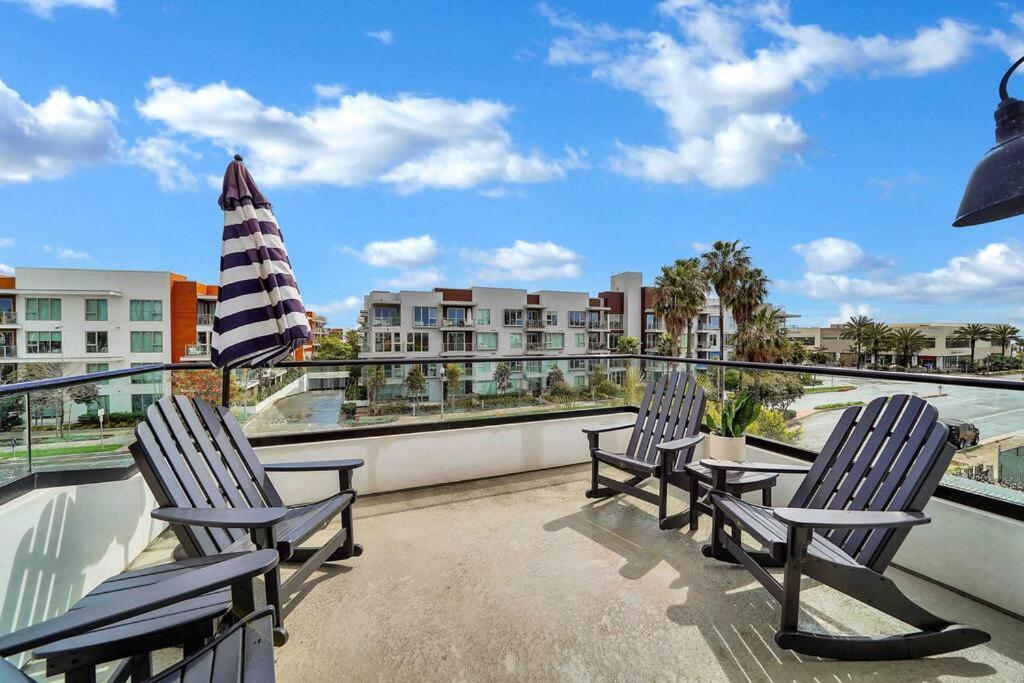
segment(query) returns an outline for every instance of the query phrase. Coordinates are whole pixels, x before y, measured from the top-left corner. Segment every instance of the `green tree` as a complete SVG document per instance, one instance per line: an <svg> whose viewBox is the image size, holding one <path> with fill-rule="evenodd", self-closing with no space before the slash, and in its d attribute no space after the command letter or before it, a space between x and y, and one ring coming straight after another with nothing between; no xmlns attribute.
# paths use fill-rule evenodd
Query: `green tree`
<svg viewBox="0 0 1024 683"><path fill-rule="evenodd" d="M725 345L725 306L732 296L734 291L751 266L751 260L746 246L741 246L739 240L733 241L715 241L712 248L701 256L703 270L708 283L718 297L719 331L719 340L722 344L721 359L726 360Z"/></svg>
<svg viewBox="0 0 1024 683"><path fill-rule="evenodd" d="M772 306L761 306L739 327L735 341L737 354L749 361L764 363L780 361L786 359L789 342L785 325L786 319L782 310Z"/></svg>
<svg viewBox="0 0 1024 683"><path fill-rule="evenodd" d="M672 334L667 332L662 334L658 337L656 350L658 355L663 356L677 356L676 349L677 345L675 339Z"/></svg>
<svg viewBox="0 0 1024 683"><path fill-rule="evenodd" d="M747 391L761 403L772 408L782 411L787 411L792 402L804 395L804 388L803 383L797 374L789 372L756 371L743 373L741 379L741 389Z"/></svg>
<svg viewBox="0 0 1024 683"><path fill-rule="evenodd" d="M548 389L562 388L566 384L563 373L557 364L554 364L548 371L546 379Z"/></svg>
<svg viewBox="0 0 1024 683"><path fill-rule="evenodd" d="M983 324L971 323L958 327L953 334L953 339L961 342L965 341L969 343L971 369L973 369L975 364L975 357L976 345L978 341L986 341L990 338L992 329Z"/></svg>
<svg viewBox="0 0 1024 683"><path fill-rule="evenodd" d="M871 357L873 365L877 365L878 354L891 348L891 339L892 329L887 325L880 322L873 322L867 327L864 340L865 350Z"/></svg>
<svg viewBox="0 0 1024 683"><path fill-rule="evenodd" d="M991 327L989 339L994 344L998 344L1001 350L1001 354L1005 359L1007 347L1019 340L1020 330L1015 326L1008 324L998 324Z"/></svg>
<svg viewBox="0 0 1024 683"><path fill-rule="evenodd" d="M891 347L899 358L900 364L909 369L915 356L924 349L929 347L930 343L920 331L906 327L899 327L892 330L891 339Z"/></svg>
<svg viewBox="0 0 1024 683"><path fill-rule="evenodd" d="M767 288L770 281L760 268L745 268L741 273L733 288L726 298L725 304L731 312L737 328L741 329L746 323L764 303L767 296Z"/></svg>
<svg viewBox="0 0 1024 683"><path fill-rule="evenodd" d="M496 387L499 393L506 393L511 387L511 369L507 362L501 361L496 366L493 375Z"/></svg>
<svg viewBox="0 0 1024 683"><path fill-rule="evenodd" d="M627 335L624 335L619 337L616 351L621 354L637 354L640 350L639 340L635 337Z"/></svg>
<svg viewBox="0 0 1024 683"><path fill-rule="evenodd" d="M663 266L655 281L656 293L653 304L654 314L664 319L666 330L678 341L685 327L687 342L686 357L692 357L692 328L693 320L699 313L705 303L708 286L707 278L699 260L694 258L676 260L672 266ZM673 353L664 355L679 355L679 348L673 348Z"/></svg>
<svg viewBox="0 0 1024 683"><path fill-rule="evenodd" d="M597 361L591 363L592 367L588 380L589 385L593 397L599 395L603 396L613 392L604 367L604 362Z"/></svg>
<svg viewBox="0 0 1024 683"><path fill-rule="evenodd" d="M318 360L337 360L354 358L351 348L347 342L340 337L332 335L326 335L320 337L315 345L313 357Z"/></svg>
<svg viewBox="0 0 1024 683"><path fill-rule="evenodd" d="M857 316L851 316L850 320L842 324L840 331L840 337L845 340L849 340L853 342L853 349L856 354L856 367L861 369L863 361L863 351L869 328L874 323L869 317L862 315Z"/></svg>
<svg viewBox="0 0 1024 683"><path fill-rule="evenodd" d="M801 342L791 338L787 343L786 352L786 359L791 363L798 365L802 364L808 360L810 355L807 347Z"/></svg>
<svg viewBox="0 0 1024 683"><path fill-rule="evenodd" d="M747 428L746 433L788 444L794 444L798 442L803 433L803 427L795 427L791 428L786 425L785 415L782 411L771 409L765 409L760 411L756 420Z"/></svg>
<svg viewBox="0 0 1024 683"><path fill-rule="evenodd" d="M414 415L416 403L426 392L427 388L425 377L419 364L415 364L407 372L404 382L408 396L414 401Z"/></svg>
<svg viewBox="0 0 1024 683"><path fill-rule="evenodd" d="M458 364L450 363L444 367L445 390L446 396L450 398L450 397L454 396L454 386L459 384L462 374L462 369Z"/></svg>
<svg viewBox="0 0 1024 683"><path fill-rule="evenodd" d="M373 365L369 370L366 376L365 385L367 389L368 399L371 402L373 411L375 415L378 409L376 403L378 391L384 385L386 380L382 365Z"/></svg>

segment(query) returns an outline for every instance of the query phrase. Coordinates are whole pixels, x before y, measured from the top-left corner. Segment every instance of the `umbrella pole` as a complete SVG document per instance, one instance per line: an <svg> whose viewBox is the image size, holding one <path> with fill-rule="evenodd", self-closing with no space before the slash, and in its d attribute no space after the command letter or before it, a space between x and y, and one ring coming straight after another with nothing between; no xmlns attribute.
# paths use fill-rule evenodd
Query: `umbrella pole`
<svg viewBox="0 0 1024 683"><path fill-rule="evenodd" d="M224 368L222 372L221 400L222 404L225 408L230 408L230 369Z"/></svg>

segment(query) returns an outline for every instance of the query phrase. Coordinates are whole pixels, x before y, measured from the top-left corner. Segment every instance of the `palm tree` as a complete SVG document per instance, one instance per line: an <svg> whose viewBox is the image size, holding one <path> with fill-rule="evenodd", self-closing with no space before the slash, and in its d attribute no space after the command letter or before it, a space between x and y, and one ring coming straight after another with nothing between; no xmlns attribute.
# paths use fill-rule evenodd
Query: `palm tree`
<svg viewBox="0 0 1024 683"><path fill-rule="evenodd" d="M975 351L977 341L986 340L990 338L992 330L984 324L970 323L957 328L953 334L953 339L960 341L966 341L970 344L971 360L971 368L973 369L975 362Z"/></svg>
<svg viewBox="0 0 1024 683"><path fill-rule="evenodd" d="M771 306L763 306L755 311L738 330L735 345L738 354L752 362L773 362L783 360L789 355L789 341L785 325L785 315L781 309Z"/></svg>
<svg viewBox="0 0 1024 683"><path fill-rule="evenodd" d="M732 291L726 298L725 305L731 312L737 328L742 326L764 302L767 296L767 287L770 281L760 268L748 268L742 272Z"/></svg>
<svg viewBox="0 0 1024 683"><path fill-rule="evenodd" d="M1001 356L1006 357L1006 348L1019 339L1020 330L1015 326L1008 324L998 324L990 327L990 334L989 338L992 343L999 344L1001 351Z"/></svg>
<svg viewBox="0 0 1024 683"><path fill-rule="evenodd" d="M698 258L677 259L672 266L663 266L660 275L655 279L656 294L653 304L654 313L663 319L667 330L675 340L679 340L685 326L687 341L686 357L692 357L692 321L699 313L705 302L708 286L707 280ZM674 355L679 355L678 349L674 349Z"/></svg>
<svg viewBox="0 0 1024 683"><path fill-rule="evenodd" d="M865 339L866 351L870 354L873 365L877 365L877 357L879 353L890 348L892 330L888 325L878 322L872 322L867 329Z"/></svg>
<svg viewBox="0 0 1024 683"><path fill-rule="evenodd" d="M715 292L718 298L719 340L721 347L721 359L726 360L725 333L725 320L724 315L726 299L729 299L744 273L750 269L751 260L748 254L748 247L740 245L739 240L730 241L715 241L711 249L703 254L701 258L705 275L710 286Z"/></svg>
<svg viewBox="0 0 1024 683"><path fill-rule="evenodd" d="M900 327L893 330L891 336L891 347L899 357L903 366L909 369L914 356L924 349L929 347L931 343L921 332L912 328Z"/></svg>
<svg viewBox="0 0 1024 683"><path fill-rule="evenodd" d="M840 337L845 340L853 340L857 359L856 365L858 369L862 367L863 355L862 350L867 337L868 330L873 323L871 319L863 315L858 316L852 316L848 322L842 324L840 331Z"/></svg>

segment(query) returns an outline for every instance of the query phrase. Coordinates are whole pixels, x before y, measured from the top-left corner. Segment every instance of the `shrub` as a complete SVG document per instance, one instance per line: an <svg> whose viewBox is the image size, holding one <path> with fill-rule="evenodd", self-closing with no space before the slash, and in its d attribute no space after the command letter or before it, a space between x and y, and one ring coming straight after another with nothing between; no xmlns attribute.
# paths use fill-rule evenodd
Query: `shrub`
<svg viewBox="0 0 1024 683"><path fill-rule="evenodd" d="M739 389L741 385L742 377L740 371L734 368L729 368L725 370L724 379L725 387L727 391L735 391Z"/></svg>
<svg viewBox="0 0 1024 683"><path fill-rule="evenodd" d="M781 411L770 409L766 409L761 411L757 418L747 429L747 433L768 439L784 443L793 444L799 440L803 433L803 427L787 427L785 417Z"/></svg>

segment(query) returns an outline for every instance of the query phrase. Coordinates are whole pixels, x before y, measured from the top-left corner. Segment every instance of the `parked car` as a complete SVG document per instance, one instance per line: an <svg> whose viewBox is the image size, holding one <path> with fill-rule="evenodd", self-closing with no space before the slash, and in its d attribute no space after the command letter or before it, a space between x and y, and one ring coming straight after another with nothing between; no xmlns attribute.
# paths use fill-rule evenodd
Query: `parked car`
<svg viewBox="0 0 1024 683"><path fill-rule="evenodd" d="M980 439L980 433L977 427L973 423L953 418L941 418L940 421L948 427L948 438L949 442L955 445L958 449L962 449L969 445L973 446L978 444Z"/></svg>

